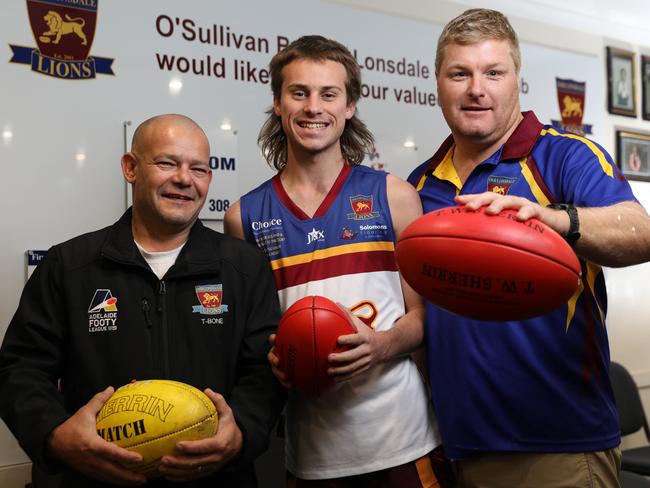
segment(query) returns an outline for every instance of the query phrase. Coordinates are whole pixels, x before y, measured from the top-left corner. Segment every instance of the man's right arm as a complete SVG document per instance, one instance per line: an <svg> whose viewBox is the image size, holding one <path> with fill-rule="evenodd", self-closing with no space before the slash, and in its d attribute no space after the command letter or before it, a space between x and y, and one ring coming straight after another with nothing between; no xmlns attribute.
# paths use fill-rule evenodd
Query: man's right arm
<svg viewBox="0 0 650 488"><path fill-rule="evenodd" d="M121 463L137 463L142 461L142 456L136 452L132 452L106 441L96 434L96 417L104 404L111 396L114 390L110 386L103 391L95 395L87 404L82 407L64 422L53 429L47 438L47 454L51 457L70 466L92 478L109 483L130 486L140 485L146 482L146 477L122 467Z"/></svg>
<svg viewBox="0 0 650 488"><path fill-rule="evenodd" d="M62 375L62 370L65 335L63 325L65 318L59 258L56 249L52 247L26 284L20 299L19 306L6 331L0 352L0 414L27 454L33 461L46 464L45 449L46 438L55 427L67 420L70 415L64 405L63 398L57 387L58 380Z"/></svg>
<svg viewBox="0 0 650 488"><path fill-rule="evenodd" d="M227 210L224 219L224 230L226 234L239 238L243 240L245 239L241 215L240 201L237 201Z"/></svg>
<svg viewBox="0 0 650 488"><path fill-rule="evenodd" d="M66 360L65 302L61 277L63 273L57 249L52 247L27 283L21 297L18 308L6 332L0 352L0 415L29 457L47 471L54 471L60 468L59 461L92 476L102 479L131 484L139 484L145 479L140 475L136 475L120 467L116 461L138 460L141 456L106 442L97 435L95 425L95 415L112 392L97 395L72 416L66 409L62 395L56 385L63 372L63 365ZM109 471L118 472L117 477L111 474L98 476L86 469L97 464L112 464ZM93 449L84 453L88 446L88 439L92 439Z"/></svg>

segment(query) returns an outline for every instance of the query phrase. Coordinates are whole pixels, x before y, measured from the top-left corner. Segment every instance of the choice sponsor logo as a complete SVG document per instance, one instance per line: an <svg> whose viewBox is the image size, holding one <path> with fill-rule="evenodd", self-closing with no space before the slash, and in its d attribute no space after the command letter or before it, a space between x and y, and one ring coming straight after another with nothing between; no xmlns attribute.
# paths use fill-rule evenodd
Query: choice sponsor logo
<svg viewBox="0 0 650 488"><path fill-rule="evenodd" d="M94 294L88 309L89 317L89 332L113 332L117 330L117 298L113 296L109 289L97 289Z"/></svg>
<svg viewBox="0 0 650 488"><path fill-rule="evenodd" d="M9 62L31 65L32 71L58 78L69 79L94 79L97 73L113 75L112 67L113 59L89 55L96 28L98 0L27 0L27 8L32 31L38 47L34 48L9 44L13 55Z"/></svg>
<svg viewBox="0 0 650 488"><path fill-rule="evenodd" d="M251 223L251 230L255 231L273 228L274 227L278 227L282 225L282 219L273 218L265 221L255 221Z"/></svg>

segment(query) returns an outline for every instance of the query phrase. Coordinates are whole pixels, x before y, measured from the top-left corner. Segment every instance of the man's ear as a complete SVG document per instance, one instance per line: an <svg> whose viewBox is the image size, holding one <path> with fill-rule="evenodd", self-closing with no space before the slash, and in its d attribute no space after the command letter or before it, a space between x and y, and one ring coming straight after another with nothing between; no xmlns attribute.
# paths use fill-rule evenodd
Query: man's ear
<svg viewBox="0 0 650 488"><path fill-rule="evenodd" d="M352 118L355 115L356 111L356 102L352 102L347 106L346 111L346 119L348 120Z"/></svg>
<svg viewBox="0 0 650 488"><path fill-rule="evenodd" d="M137 158L133 152L127 152L122 156L121 163L122 170L124 177L127 182L132 184L135 183L136 178L136 174Z"/></svg>
<svg viewBox="0 0 650 488"><path fill-rule="evenodd" d="M280 105L280 101L279 97L274 97L273 104L274 113L279 117L281 116Z"/></svg>

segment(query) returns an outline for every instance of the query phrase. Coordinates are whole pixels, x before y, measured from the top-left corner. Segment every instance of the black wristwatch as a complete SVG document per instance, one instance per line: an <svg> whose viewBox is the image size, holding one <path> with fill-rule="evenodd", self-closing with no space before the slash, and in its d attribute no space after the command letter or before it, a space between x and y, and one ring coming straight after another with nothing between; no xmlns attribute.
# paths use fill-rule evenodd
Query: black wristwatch
<svg viewBox="0 0 650 488"><path fill-rule="evenodd" d="M577 242L581 235L579 231L580 227L578 212L576 208L573 204L558 203L547 206L551 208L558 210L562 210L566 211L568 215L570 220L570 224L569 229L567 233L564 237L567 242L570 246L574 246L576 242Z"/></svg>

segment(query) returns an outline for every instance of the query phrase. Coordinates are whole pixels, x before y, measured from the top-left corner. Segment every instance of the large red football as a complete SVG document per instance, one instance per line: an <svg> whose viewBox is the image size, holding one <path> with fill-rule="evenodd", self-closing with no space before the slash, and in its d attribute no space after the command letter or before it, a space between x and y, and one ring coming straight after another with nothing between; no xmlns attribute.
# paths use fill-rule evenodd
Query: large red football
<svg viewBox="0 0 650 488"><path fill-rule="evenodd" d="M486 215L483 210L472 211L462 207L449 207L428 213L410 224L402 233L396 248L396 258L403 277L417 292L437 306L454 313L476 319L500 321L523 319L541 315L562 305L574 294L579 285L581 273L580 263L572 249L559 234L535 218L522 222L515 219L516 210L505 210L496 216Z"/></svg>
<svg viewBox="0 0 650 488"><path fill-rule="evenodd" d="M337 345L338 336L356 333L356 330L342 310L330 299L320 296L307 296L297 301L286 310L281 319L277 332L274 346L276 355L280 358L280 367L287 375L288 380L294 388L309 394L320 394L333 384L332 378L327 374L329 353L345 350Z"/></svg>

